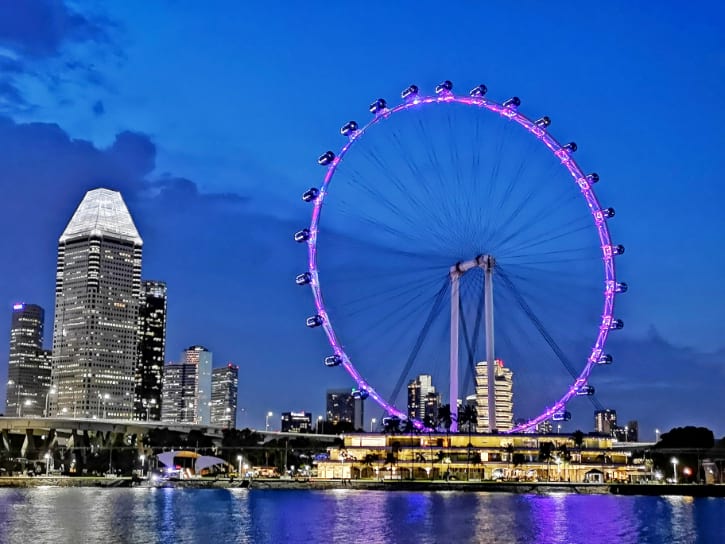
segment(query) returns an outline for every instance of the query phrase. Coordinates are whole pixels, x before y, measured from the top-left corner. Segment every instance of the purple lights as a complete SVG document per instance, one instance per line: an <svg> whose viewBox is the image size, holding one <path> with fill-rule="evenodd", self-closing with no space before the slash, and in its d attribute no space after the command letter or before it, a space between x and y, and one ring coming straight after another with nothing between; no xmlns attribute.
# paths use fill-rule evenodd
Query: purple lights
<svg viewBox="0 0 725 544"><path fill-rule="evenodd" d="M317 251L317 237L322 206L337 168L356 140L377 124L406 109L434 107L443 103L454 103L487 110L516 123L531 134L559 159L560 163L571 175L578 193L583 196L599 239L604 275L603 303L600 323L594 343L581 373L559 399L538 416L505 432L521 432L535 426L542 421L567 414L566 405L573 397L593 393L594 389L587 383L594 366L611 362L611 356L605 355L603 349L610 331L620 328L621 321L613 319L614 296L627 290L626 284L616 282L614 256L623 253L624 247L613 245L606 220L614 215L613 208L602 208L591 186L600 178L595 174L585 175L571 156L578 149L574 142L562 145L546 131L551 121L545 116L533 121L518 112L520 101L516 96L500 104L486 98L486 87L481 85L473 89L470 96L459 96L453 93L450 80L437 85L434 96L423 96L413 84L402 92L403 103L391 107L381 98L370 104L369 111L375 115L366 125L360 126L349 121L340 132L349 139L336 156L331 150L320 157L319 162L327 168L325 178L318 192L305 200L313 204L312 216L309 228L297 233L295 239L308 244L308 272L297 277L298 284L310 284L315 302L315 315L308 319L307 326L320 326L324 331L335 355L328 357L331 366L342 366L356 383L356 391L360 398L370 397L391 416L407 420L407 415L383 399L358 371L347 354L326 311L318 270ZM424 429L423 423L416 420L412 424L419 429Z"/></svg>

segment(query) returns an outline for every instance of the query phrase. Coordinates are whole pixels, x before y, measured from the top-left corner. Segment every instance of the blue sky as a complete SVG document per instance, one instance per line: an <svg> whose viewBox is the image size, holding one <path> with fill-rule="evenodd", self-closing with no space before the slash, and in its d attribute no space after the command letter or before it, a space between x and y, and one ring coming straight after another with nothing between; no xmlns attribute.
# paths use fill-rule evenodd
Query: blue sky
<svg viewBox="0 0 725 544"><path fill-rule="evenodd" d="M8 327L11 302L23 300L52 308L55 245L62 228L86 189L105 184L122 189L146 242L143 274L170 282L168 360L187 345L202 343L214 351L218 365L231 359L242 367L241 406L249 406L249 424L258 424L267 410L307 409L321 414L325 388L350 384L341 373L333 376L317 363L328 352L321 336L304 330L303 321L312 304L289 280L304 264L304 253L289 243L289 233L307 222L309 210L298 199L302 190L322 180L315 158L323 151L340 147L339 126L349 119L366 119L366 106L378 96L394 99L411 81L428 90L442 79L451 79L460 90L484 81L496 99L520 95L524 114L552 116L552 132L561 139L578 141L577 162L601 175L600 197L618 210L612 235L628 248L618 271L632 288L618 309L627 326L610 349L622 361L599 386L601 401L616 408L625 419L640 419L643 430L697 422L725 431L715 400L703 403L699 398L721 394L724 362L725 287L722 281L725 216L722 212L725 135L725 62L724 7L713 1L694 8L668 1L653 7L622 2L582 7L526 2L477 6L467 3L370 3L353 7L316 2L274 7L227 2L16 2L0 1L0 185L4 188L1 250L11 256L3 270L0 297ZM590 408L580 425L590 426Z"/></svg>

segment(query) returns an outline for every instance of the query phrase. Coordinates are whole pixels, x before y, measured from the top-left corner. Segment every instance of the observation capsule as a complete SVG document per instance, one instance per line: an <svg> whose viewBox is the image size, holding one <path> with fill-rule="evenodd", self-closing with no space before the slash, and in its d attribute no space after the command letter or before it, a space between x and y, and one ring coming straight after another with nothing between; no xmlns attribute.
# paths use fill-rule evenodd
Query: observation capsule
<svg viewBox="0 0 725 544"><path fill-rule="evenodd" d="M551 119L547 116L542 116L542 117L535 121L534 124L540 128L547 128L551 123Z"/></svg>
<svg viewBox="0 0 725 544"><path fill-rule="evenodd" d="M623 293L627 292L628 288L628 284L624 282L617 282L615 286L615 292L618 293Z"/></svg>
<svg viewBox="0 0 725 544"><path fill-rule="evenodd" d="M321 326L323 322L323 317L318 314L311 316L306 319L306 326L310 328L313 328Z"/></svg>
<svg viewBox="0 0 725 544"><path fill-rule="evenodd" d="M296 284L301 286L306 285L310 283L312 279L312 276L310 272L306 272L296 276L295 280Z"/></svg>
<svg viewBox="0 0 725 544"><path fill-rule="evenodd" d="M321 166L329 165L335 158L335 154L331 151L327 151L318 158L318 164L323 165Z"/></svg>
<svg viewBox="0 0 725 544"><path fill-rule="evenodd" d="M579 389L576 393L577 396L590 396L594 395L595 391L594 387L590 385L586 385Z"/></svg>
<svg viewBox="0 0 725 544"><path fill-rule="evenodd" d="M586 176L586 178L589 183L593 184L598 182L600 178L598 174L596 173L591 173Z"/></svg>
<svg viewBox="0 0 725 544"><path fill-rule="evenodd" d="M363 400L368 399L369 395L368 391L364 389L353 389L352 391L352 395L354 399L358 399Z"/></svg>
<svg viewBox="0 0 725 544"><path fill-rule="evenodd" d="M517 97L515 96L510 98L503 102L502 106L508 108L516 108L520 106L521 102L521 100Z"/></svg>
<svg viewBox="0 0 725 544"><path fill-rule="evenodd" d="M480 84L472 89L468 94L472 97L482 97L487 93L487 89L486 85L482 84Z"/></svg>
<svg viewBox="0 0 725 544"><path fill-rule="evenodd" d="M374 114L376 114L386 109L387 105L386 101L382 98L379 98L369 106L369 111Z"/></svg>
<svg viewBox="0 0 725 544"><path fill-rule="evenodd" d="M342 358L338 355L333 355L326 357L324 361L325 366L329 367L333 367L340 366L342 363Z"/></svg>
<svg viewBox="0 0 725 544"><path fill-rule="evenodd" d="M302 200L306 202L310 202L316 199L319 194L319 190L317 188L313 187L303 193L302 198Z"/></svg>
<svg viewBox="0 0 725 544"><path fill-rule="evenodd" d="M610 330L620 330L624 327L624 323L623 320L619 319L613 319L611 322L610 326Z"/></svg>
<svg viewBox="0 0 725 544"><path fill-rule="evenodd" d="M603 216L606 218L611 218L615 216L615 212L614 208L610 207L607 208L602 210Z"/></svg>
<svg viewBox="0 0 725 544"><path fill-rule="evenodd" d="M436 86L435 89L435 93L438 94L442 94L451 92L452 90L453 85L451 81L447 80L446 80Z"/></svg>
<svg viewBox="0 0 725 544"><path fill-rule="evenodd" d="M610 364L613 362L613 358L611 354L605 354L601 356L597 362L597 364L603 365Z"/></svg>
<svg viewBox="0 0 725 544"><path fill-rule="evenodd" d="M571 153L576 152L578 148L577 144L574 142L570 142L561 147Z"/></svg>
<svg viewBox="0 0 725 544"><path fill-rule="evenodd" d="M552 419L554 421L567 421L571 420L571 413L565 410L561 410L553 414Z"/></svg>
<svg viewBox="0 0 725 544"><path fill-rule="evenodd" d="M401 98L404 99L413 98L418 95L419 90L417 86L415 85L411 85L401 92Z"/></svg>
<svg viewBox="0 0 725 544"><path fill-rule="evenodd" d="M294 234L294 240L299 243L302 243L307 241L310 237L310 231L307 227L298 231Z"/></svg>
<svg viewBox="0 0 725 544"><path fill-rule="evenodd" d="M619 245L612 246L612 253L615 255L620 255L624 254L625 250L624 246L620 244L617 244Z"/></svg>
<svg viewBox="0 0 725 544"><path fill-rule="evenodd" d="M348 136L352 133L358 130L358 123L355 121L350 121L341 127L340 132L343 136Z"/></svg>

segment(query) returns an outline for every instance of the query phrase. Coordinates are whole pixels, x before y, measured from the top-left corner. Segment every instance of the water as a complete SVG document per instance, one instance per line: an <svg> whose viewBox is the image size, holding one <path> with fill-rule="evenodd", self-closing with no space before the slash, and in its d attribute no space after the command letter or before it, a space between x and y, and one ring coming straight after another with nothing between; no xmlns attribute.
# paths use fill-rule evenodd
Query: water
<svg viewBox="0 0 725 544"><path fill-rule="evenodd" d="M334 491L284 491L201 489L110 489L50 488L0 489L0 542L29 542L36 544L50 542L237 543L417 543L499 542L504 543L725 543L725 499L695 499L684 497L632 497L597 495L519 495L460 492L387 492L344 490Z"/></svg>

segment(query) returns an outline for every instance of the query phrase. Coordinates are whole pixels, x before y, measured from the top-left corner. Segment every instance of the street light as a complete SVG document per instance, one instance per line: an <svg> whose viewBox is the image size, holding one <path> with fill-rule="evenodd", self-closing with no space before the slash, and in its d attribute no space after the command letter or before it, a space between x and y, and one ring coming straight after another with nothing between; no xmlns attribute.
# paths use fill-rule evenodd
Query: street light
<svg viewBox="0 0 725 544"><path fill-rule="evenodd" d="M144 469L145 455L143 454L142 453L139 457L139 459L141 463L141 478L145 477L144 476Z"/></svg>
<svg viewBox="0 0 725 544"><path fill-rule="evenodd" d="M104 415L104 419L107 419L106 402L110 397L110 393L106 393L104 394L98 393L99 402L97 406L97 417L100 418L100 414L101 402L103 405Z"/></svg>
<svg viewBox="0 0 725 544"><path fill-rule="evenodd" d="M265 431L268 431L269 429L269 417L271 417L274 415L273 412L269 411L266 415L265 420Z"/></svg>
<svg viewBox="0 0 725 544"><path fill-rule="evenodd" d="M674 482L676 484L678 480L677 473L677 468L678 460L676 457L672 457L671 462L673 464Z"/></svg>
<svg viewBox="0 0 725 544"><path fill-rule="evenodd" d="M150 409L152 405L156 405L156 399L151 398L153 399L143 399L143 404L145 408L146 412L146 421L150 421Z"/></svg>
<svg viewBox="0 0 725 544"><path fill-rule="evenodd" d="M557 434L560 434L561 426L561 424L557 424Z"/></svg>
<svg viewBox="0 0 725 544"><path fill-rule="evenodd" d="M50 453L46 452L44 455L44 458L46 462L46 476L49 476L50 461L51 457Z"/></svg>
<svg viewBox="0 0 725 544"><path fill-rule="evenodd" d="M317 419L317 426L316 430L317 434L321 434L321 428L323 417L322 415L319 415Z"/></svg>
<svg viewBox="0 0 725 544"><path fill-rule="evenodd" d="M57 393L57 389L55 387L51 387L45 397L45 406L44 417L48 417L49 415L49 397L51 394L54 395Z"/></svg>
<svg viewBox="0 0 725 544"><path fill-rule="evenodd" d="M376 418L372 418L371 420L370 427L370 432L372 433L374 429L374 425L375 425L377 421Z"/></svg>
<svg viewBox="0 0 725 544"><path fill-rule="evenodd" d="M660 431L659 429L655 429L656 438L656 442L660 441L659 440Z"/></svg>
<svg viewBox="0 0 725 544"><path fill-rule="evenodd" d="M31 406L34 401L33 401L30 399L26 399L22 404L18 404L19 413L18 417L22 417L22 406L26 406L27 407Z"/></svg>
<svg viewBox="0 0 725 544"><path fill-rule="evenodd" d="M242 459L243 459L242 455L238 455L237 457L238 465L238 477L241 478L242 476Z"/></svg>

